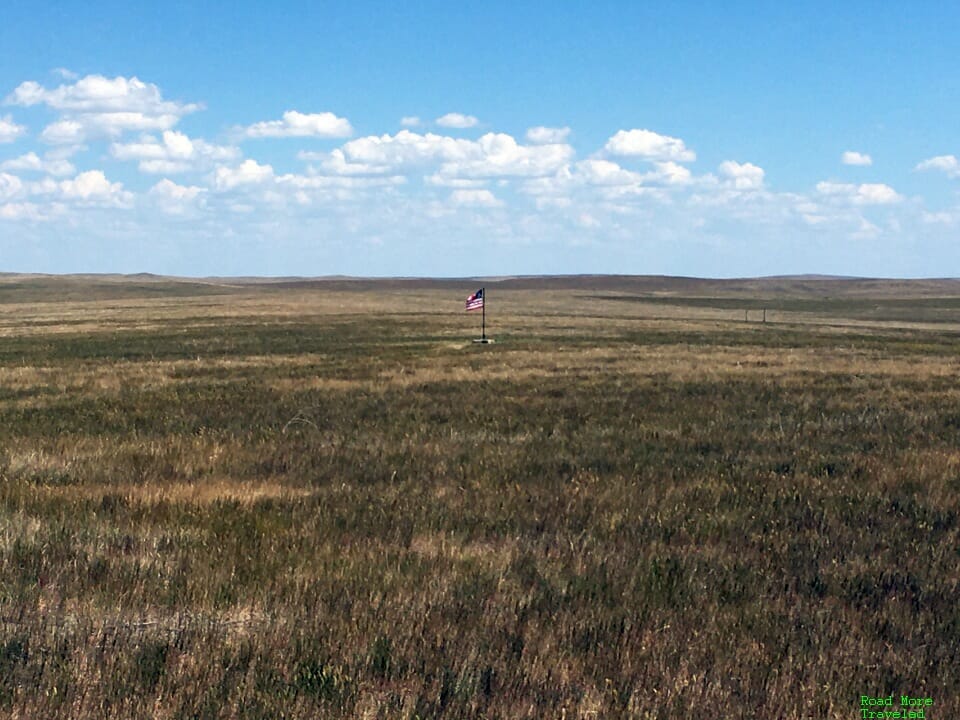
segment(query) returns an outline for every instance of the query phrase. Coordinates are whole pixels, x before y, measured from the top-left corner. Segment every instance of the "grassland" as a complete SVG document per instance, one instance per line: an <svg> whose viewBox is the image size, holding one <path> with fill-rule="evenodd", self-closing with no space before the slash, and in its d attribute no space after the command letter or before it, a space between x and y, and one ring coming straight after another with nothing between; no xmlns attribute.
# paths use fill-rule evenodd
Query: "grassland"
<svg viewBox="0 0 960 720"><path fill-rule="evenodd" d="M131 718L689 718L693 717L858 718L860 695L931 697L927 718L960 717L960 284L775 279L751 283L582 278L488 282L490 347L471 344L479 318L461 311L474 282L249 282L0 277L0 717Z"/></svg>

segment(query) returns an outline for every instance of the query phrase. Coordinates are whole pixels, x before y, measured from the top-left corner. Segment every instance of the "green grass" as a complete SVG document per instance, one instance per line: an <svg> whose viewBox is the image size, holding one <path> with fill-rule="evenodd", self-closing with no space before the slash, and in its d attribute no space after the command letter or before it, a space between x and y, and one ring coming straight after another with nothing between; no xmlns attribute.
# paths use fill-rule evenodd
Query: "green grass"
<svg viewBox="0 0 960 720"><path fill-rule="evenodd" d="M860 694L932 696L931 718L955 717L960 709L960 394L956 388L957 336L891 327L838 332L816 326L764 327L728 322L601 316L605 301L563 312L563 298L550 305L552 324L518 302L492 318L497 345L470 345L470 319L432 311L385 318L369 306L377 296L355 293L355 312L332 314L317 308L321 293L280 322L269 318L282 293L271 293L212 328L190 309L162 324L143 307L144 329L128 318L107 332L75 333L67 325L29 326L4 340L0 366L0 716L227 718L232 717L532 718L555 717L859 717Z"/></svg>

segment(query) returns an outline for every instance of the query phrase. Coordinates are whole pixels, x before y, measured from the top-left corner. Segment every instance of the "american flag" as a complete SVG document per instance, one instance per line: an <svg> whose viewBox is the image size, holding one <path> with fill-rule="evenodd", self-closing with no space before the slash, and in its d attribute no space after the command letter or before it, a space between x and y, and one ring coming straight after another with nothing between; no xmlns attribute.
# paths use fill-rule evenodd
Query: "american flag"
<svg viewBox="0 0 960 720"><path fill-rule="evenodd" d="M468 297L466 301L466 311L481 309L484 307L484 289L482 288Z"/></svg>

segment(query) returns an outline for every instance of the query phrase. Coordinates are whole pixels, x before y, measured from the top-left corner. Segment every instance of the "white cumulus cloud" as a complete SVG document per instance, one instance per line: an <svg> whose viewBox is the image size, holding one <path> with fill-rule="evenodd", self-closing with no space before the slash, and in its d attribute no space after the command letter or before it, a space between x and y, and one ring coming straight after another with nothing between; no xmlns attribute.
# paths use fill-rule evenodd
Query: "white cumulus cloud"
<svg viewBox="0 0 960 720"><path fill-rule="evenodd" d="M653 171L643 174L644 182L678 186L690 184L693 180L691 172L687 168L672 161L667 161L663 162L655 162Z"/></svg>
<svg viewBox="0 0 960 720"><path fill-rule="evenodd" d="M641 173L629 170L610 160L592 158L566 165L550 176L532 178L524 183L521 189L524 193L538 197L538 207L541 199L553 205L559 197L585 189L599 188L604 198L619 198L644 196L665 199L664 186L679 187L690 185L694 181L688 168L673 162L654 162L652 171Z"/></svg>
<svg viewBox="0 0 960 720"><path fill-rule="evenodd" d="M146 135L139 143L113 143L110 148L111 155L116 159L138 161L140 170L145 173L162 174L171 174L208 167L215 162L233 160L240 156L239 148L228 146L219 146L208 143L201 139L191 139L186 135L172 130L163 132L161 140Z"/></svg>
<svg viewBox="0 0 960 720"><path fill-rule="evenodd" d="M0 117L0 143L7 143L12 142L27 132L24 126L16 124L13 120L10 114Z"/></svg>
<svg viewBox="0 0 960 720"><path fill-rule="evenodd" d="M436 124L442 127L463 129L468 128L475 127L479 122L477 118L473 116L456 113L448 113L436 119Z"/></svg>
<svg viewBox="0 0 960 720"><path fill-rule="evenodd" d="M405 127L419 127L422 123L421 118L417 116L405 116L400 119L400 124Z"/></svg>
<svg viewBox="0 0 960 720"><path fill-rule="evenodd" d="M861 184L857 190L857 198L860 203L865 204L890 204L899 202L903 199L901 195L895 191L892 187L884 184Z"/></svg>
<svg viewBox="0 0 960 720"><path fill-rule="evenodd" d="M348 142L342 147L341 152L347 163L358 164L391 168L424 163L436 160L467 158L476 152L474 141L452 138L431 133L419 134L404 129L395 135L369 136L358 138Z"/></svg>
<svg viewBox="0 0 960 720"><path fill-rule="evenodd" d="M250 138L310 137L331 138L345 138L353 134L353 129L349 121L330 112L312 113L303 113L293 110L284 112L281 120L257 122L243 130L243 136Z"/></svg>
<svg viewBox="0 0 960 720"><path fill-rule="evenodd" d="M859 166L868 166L872 165L872 159L870 155L854 151L844 151L841 156L841 162L846 165Z"/></svg>
<svg viewBox="0 0 960 720"><path fill-rule="evenodd" d="M656 160L680 162L693 162L696 158L696 153L686 147L685 143L681 139L663 135L644 129L619 130L605 145L605 150L611 154L627 156L635 156L650 160Z"/></svg>
<svg viewBox="0 0 960 720"><path fill-rule="evenodd" d="M934 170L944 172L949 178L956 178L960 177L960 161L953 155L943 155L927 159L921 162L916 166L915 170L919 171Z"/></svg>
<svg viewBox="0 0 960 720"><path fill-rule="evenodd" d="M361 162L357 163L348 161L345 156L343 150L338 148L329 153L303 152L298 153L299 158L305 160L320 160L319 168L322 174L342 176L361 175L375 175L388 173L392 168L388 165L380 165Z"/></svg>
<svg viewBox="0 0 960 720"><path fill-rule="evenodd" d="M116 137L127 131L142 131L165 130L177 124L181 116L171 114L151 115L139 112L114 112L110 113L89 113L57 121L45 127L40 136L41 141L50 144L77 144L96 137Z"/></svg>
<svg viewBox="0 0 960 720"><path fill-rule="evenodd" d="M512 136L500 133L488 133L470 146L470 156L466 158L451 158L441 165L438 174L449 177L467 177L474 178L497 177L534 177L546 175L556 171L571 159L574 153L571 146L564 144L554 144L525 146L518 144Z"/></svg>
<svg viewBox="0 0 960 720"><path fill-rule="evenodd" d="M725 161L719 165L719 172L735 190L760 190L763 186L765 173L763 169L751 163L740 163L733 161Z"/></svg>
<svg viewBox="0 0 960 720"><path fill-rule="evenodd" d="M5 220L30 220L34 221L51 220L62 213L62 209L56 206L45 209L39 205L31 202L21 202L17 203L12 203L0 204L0 219Z"/></svg>
<svg viewBox="0 0 960 720"><path fill-rule="evenodd" d="M162 114L154 115L133 111L129 112L95 113L82 116L83 123L89 128L103 133L111 137L115 137L125 131L144 131L169 129L178 123L181 116L174 114Z"/></svg>
<svg viewBox="0 0 960 720"><path fill-rule="evenodd" d="M25 188L30 195L38 195L49 196L77 206L91 206L124 208L132 206L133 194L125 190L120 182L110 182L102 170L91 170L77 174L74 178L58 181L46 178L28 184Z"/></svg>
<svg viewBox="0 0 960 720"><path fill-rule="evenodd" d="M576 178L587 184L603 186L610 186L640 184L643 180L643 175L623 168L616 163L611 161L598 159L589 159L577 163L574 167Z"/></svg>
<svg viewBox="0 0 960 720"><path fill-rule="evenodd" d="M46 143L53 144L75 144L82 143L86 138L86 130L83 124L74 120L62 120L51 124L46 127L41 134L41 140Z"/></svg>
<svg viewBox="0 0 960 720"><path fill-rule="evenodd" d="M816 185L817 192L821 195L841 201L846 201L856 205L883 205L896 203L902 201L903 197L891 187L884 184L860 184L860 185L823 181Z"/></svg>
<svg viewBox="0 0 960 720"><path fill-rule="evenodd" d="M436 173L424 177L424 181L427 185L440 187L461 188L482 188L488 184L490 180L480 179L456 178L450 178L444 177Z"/></svg>
<svg viewBox="0 0 960 720"><path fill-rule="evenodd" d="M165 100L157 86L132 77L107 78L100 75L88 75L71 84L66 84L50 90L34 81L23 82L6 99L6 103L23 106L43 104L62 112L62 117L45 128L41 135L41 141L54 144L79 143L90 137L115 137L127 130L165 130L171 128L185 115L200 109L201 105Z"/></svg>
<svg viewBox="0 0 960 720"><path fill-rule="evenodd" d="M194 208L203 195L207 192L205 188L194 186L182 186L166 178L156 183L147 193L155 200L160 209L171 215L182 215Z"/></svg>
<svg viewBox="0 0 960 720"><path fill-rule="evenodd" d="M60 183L63 198L91 202L102 202L108 204L127 204L132 198L131 194L123 190L122 183L111 183L102 171L94 170L81 173L71 180L65 180Z"/></svg>
<svg viewBox="0 0 960 720"><path fill-rule="evenodd" d="M21 179L17 176L11 174L0 172L0 200L8 200L18 196L23 192L24 185Z"/></svg>
<svg viewBox="0 0 960 720"><path fill-rule="evenodd" d="M573 149L567 144L519 145L512 136L500 133L489 133L476 140L461 139L431 133L421 134L403 130L394 135L368 136L347 142L338 152L334 150L324 168L329 172L341 171L345 174L364 174L364 166L371 172L392 172L400 168L435 163L439 163L437 175L442 178L536 177L553 173L573 157Z"/></svg>
<svg viewBox="0 0 960 720"><path fill-rule="evenodd" d="M451 194L450 199L453 204L460 207L499 207L503 205L502 201L495 197L491 191L484 189L456 189Z"/></svg>
<svg viewBox="0 0 960 720"><path fill-rule="evenodd" d="M858 227L851 235L854 238L864 240L874 239L880 235L882 231L878 226L864 218L859 218Z"/></svg>
<svg viewBox="0 0 960 720"><path fill-rule="evenodd" d="M61 158L46 156L42 159L32 151L18 157L0 163L0 170L29 171L40 172L55 176L62 176L73 175L76 171L75 167L68 160Z"/></svg>
<svg viewBox="0 0 960 720"><path fill-rule="evenodd" d="M286 174L276 178L277 185L282 188L294 188L300 190L311 190L338 188L343 189L354 189L370 187L380 187L406 184L406 178L402 176L372 177L346 177L315 175L308 176L293 174Z"/></svg>
<svg viewBox="0 0 960 720"><path fill-rule="evenodd" d="M128 78L118 77L111 79L98 75L89 75L70 85L63 85L50 91L34 81L27 81L18 86L6 100L10 104L26 106L45 104L55 109L84 112L140 112L153 115L168 114L183 115L198 109L200 105L186 105L178 102L164 100L158 86L140 81L137 77Z"/></svg>
<svg viewBox="0 0 960 720"><path fill-rule="evenodd" d="M249 158L236 167L221 166L216 169L214 175L214 186L219 190L230 190L240 186L258 184L265 182L274 176L273 169L270 165L261 165Z"/></svg>
<svg viewBox="0 0 960 720"><path fill-rule="evenodd" d="M154 196L165 199L175 201L190 201L195 199L205 192L205 188L194 186L183 186L165 178L157 183L150 189L149 193Z"/></svg>
<svg viewBox="0 0 960 720"><path fill-rule="evenodd" d="M557 128L553 128L541 126L536 126L527 130L526 134L526 138L530 143L539 144L565 143L570 133L570 127Z"/></svg>

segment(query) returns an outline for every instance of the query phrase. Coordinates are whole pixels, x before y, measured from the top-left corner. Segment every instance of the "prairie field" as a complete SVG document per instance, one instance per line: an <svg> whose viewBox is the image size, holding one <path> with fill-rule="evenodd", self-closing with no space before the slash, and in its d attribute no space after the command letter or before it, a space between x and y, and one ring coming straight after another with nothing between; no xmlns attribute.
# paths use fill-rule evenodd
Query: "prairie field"
<svg viewBox="0 0 960 720"><path fill-rule="evenodd" d="M487 282L489 346L476 344L481 314L462 311L479 281L181 281L158 278L0 276L0 718L861 718L861 696L929 698L925 718L957 718L960 707L960 282L787 278L750 281L702 281L661 278L517 278Z"/></svg>

